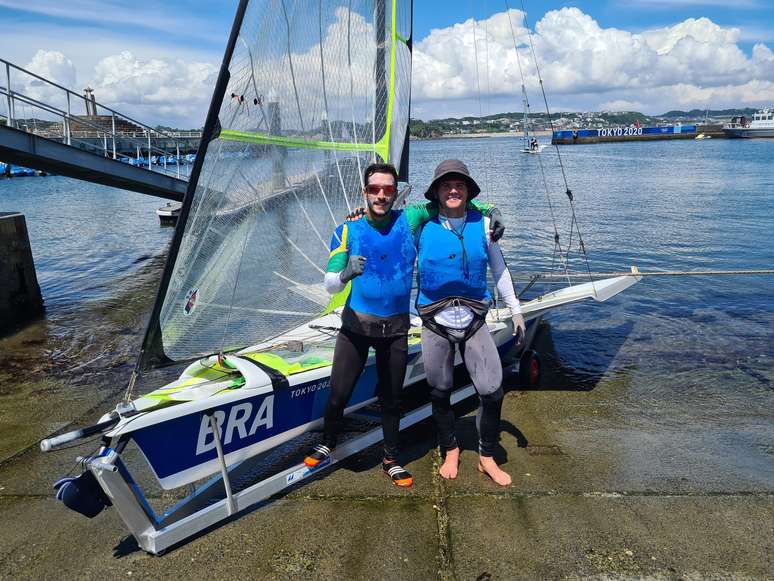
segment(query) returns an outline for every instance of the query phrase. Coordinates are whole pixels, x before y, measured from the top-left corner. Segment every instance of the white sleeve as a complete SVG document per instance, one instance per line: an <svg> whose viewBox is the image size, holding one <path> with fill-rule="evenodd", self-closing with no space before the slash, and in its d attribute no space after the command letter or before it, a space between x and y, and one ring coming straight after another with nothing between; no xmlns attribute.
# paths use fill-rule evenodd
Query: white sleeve
<svg viewBox="0 0 774 581"><path fill-rule="evenodd" d="M484 224L485 234L488 246L490 246L493 242L491 238L491 221L489 216L484 215ZM491 265L491 258L490 263Z"/></svg>
<svg viewBox="0 0 774 581"><path fill-rule="evenodd" d="M489 263L492 270L498 293L513 314L520 314L521 310L520 303L515 292L511 275L508 269L498 243L489 241L487 250Z"/></svg>
<svg viewBox="0 0 774 581"><path fill-rule="evenodd" d="M341 272L326 272L324 279L324 285L327 292L332 295L340 292L345 289L346 283L342 283L340 276Z"/></svg>

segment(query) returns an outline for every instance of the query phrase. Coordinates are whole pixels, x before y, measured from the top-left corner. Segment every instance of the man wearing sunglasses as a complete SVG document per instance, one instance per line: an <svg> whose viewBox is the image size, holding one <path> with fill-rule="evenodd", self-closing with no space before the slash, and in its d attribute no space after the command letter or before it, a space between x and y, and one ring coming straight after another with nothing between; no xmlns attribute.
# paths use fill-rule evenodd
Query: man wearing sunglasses
<svg viewBox="0 0 774 581"><path fill-rule="evenodd" d="M391 164L371 164L364 172L365 218L341 224L334 232L325 280L326 290L332 294L340 293L350 286L334 351L330 393L325 412L323 440L303 460L308 467L315 467L326 461L335 447L343 419L343 411L366 364L369 348L374 348L376 357L377 393L381 407L384 448L383 471L397 487L410 487L414 483L411 474L397 463L400 413L399 402L405 376L407 360L410 298L416 252L414 236L423 224L438 214L437 202L409 206L404 210L393 210L397 195L397 172ZM473 204L472 208L488 214L494 226L492 236L500 239L504 230L495 207L485 204Z"/></svg>

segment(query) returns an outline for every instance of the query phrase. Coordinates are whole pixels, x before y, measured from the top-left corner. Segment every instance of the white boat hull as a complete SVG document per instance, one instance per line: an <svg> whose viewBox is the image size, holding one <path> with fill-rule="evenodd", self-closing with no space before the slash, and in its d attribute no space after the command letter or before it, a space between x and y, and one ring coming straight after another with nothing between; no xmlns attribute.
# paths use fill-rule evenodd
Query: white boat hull
<svg viewBox="0 0 774 581"><path fill-rule="evenodd" d="M724 128L723 131L728 137L735 138L774 138L774 127L769 128Z"/></svg>
<svg viewBox="0 0 774 581"><path fill-rule="evenodd" d="M182 208L182 204L178 202L171 202L156 210L157 215L162 223L175 223L179 216Z"/></svg>

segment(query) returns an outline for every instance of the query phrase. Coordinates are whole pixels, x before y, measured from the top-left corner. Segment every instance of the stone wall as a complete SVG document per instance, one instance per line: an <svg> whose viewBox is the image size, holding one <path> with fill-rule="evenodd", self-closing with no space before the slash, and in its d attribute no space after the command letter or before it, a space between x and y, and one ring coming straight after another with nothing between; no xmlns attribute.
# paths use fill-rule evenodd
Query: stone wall
<svg viewBox="0 0 774 581"><path fill-rule="evenodd" d="M5 334L19 327L23 323L40 316L43 311L43 302L36 274L24 215L17 213L0 213L0 334Z"/></svg>

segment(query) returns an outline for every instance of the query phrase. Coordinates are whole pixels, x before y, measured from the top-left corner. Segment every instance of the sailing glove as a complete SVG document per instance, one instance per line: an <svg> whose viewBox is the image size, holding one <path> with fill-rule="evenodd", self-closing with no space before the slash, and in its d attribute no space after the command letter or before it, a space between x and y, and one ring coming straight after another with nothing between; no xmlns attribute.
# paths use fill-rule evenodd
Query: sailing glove
<svg viewBox="0 0 774 581"><path fill-rule="evenodd" d="M526 332L526 328L525 321L522 314L512 314L513 330L513 334L516 338L516 345L515 345L517 349L523 346Z"/></svg>
<svg viewBox="0 0 774 581"><path fill-rule="evenodd" d="M364 256L358 255L353 255L349 257L347 264L344 269L340 274L340 279L342 283L346 283L364 272L366 259Z"/></svg>
<svg viewBox="0 0 774 581"><path fill-rule="evenodd" d="M500 212L497 208L493 207L486 214L490 219L490 235L493 242L499 241L502 237L505 230L505 226L502 220L502 216Z"/></svg>

